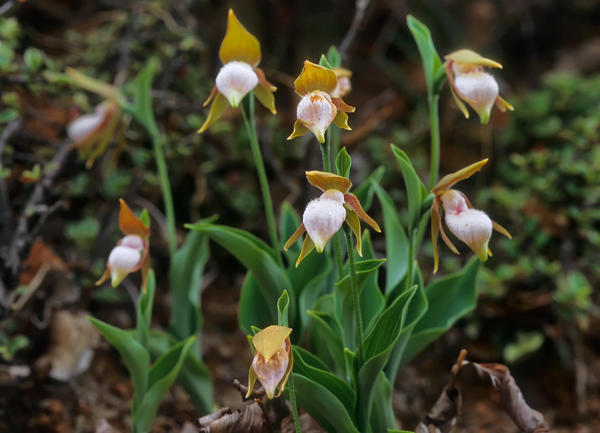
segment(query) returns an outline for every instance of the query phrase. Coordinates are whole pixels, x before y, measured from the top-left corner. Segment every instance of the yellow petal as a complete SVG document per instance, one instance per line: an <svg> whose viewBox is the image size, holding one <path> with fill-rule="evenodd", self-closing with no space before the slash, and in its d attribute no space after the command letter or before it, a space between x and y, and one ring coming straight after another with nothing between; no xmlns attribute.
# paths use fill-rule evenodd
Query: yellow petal
<svg viewBox="0 0 600 433"><path fill-rule="evenodd" d="M348 225L352 230L356 238L356 245L359 256L363 257L362 256L362 245L361 234L360 221L358 215L352 210L347 208L346 211L346 220L345 220Z"/></svg>
<svg viewBox="0 0 600 433"><path fill-rule="evenodd" d="M309 183L318 188L324 192L330 189L338 190L344 193L350 190L352 183L349 179L332 173L314 170L312 171L306 171L306 176Z"/></svg>
<svg viewBox="0 0 600 433"><path fill-rule="evenodd" d="M344 195L344 203L352 209L357 215L361 219L370 226L376 231L381 233L381 230L376 221L375 221L369 216L367 214L362 207L357 197L354 194L348 193Z"/></svg>
<svg viewBox="0 0 600 433"><path fill-rule="evenodd" d="M351 78L352 76L352 71L348 69L341 67L335 67L331 70L333 70L337 78L344 77Z"/></svg>
<svg viewBox="0 0 600 433"><path fill-rule="evenodd" d="M258 332L252 339L253 344L257 352L261 355L267 363L275 353L279 350L286 339L292 331L291 328L275 325L271 325Z"/></svg>
<svg viewBox="0 0 600 433"><path fill-rule="evenodd" d="M315 247L314 243L310 237L307 234L304 240L300 254L295 264L295 267L298 267L301 262Z"/></svg>
<svg viewBox="0 0 600 433"><path fill-rule="evenodd" d="M499 95L498 95L496 100L495 103L496 106L500 111L505 112L506 110L513 111L514 111L514 107Z"/></svg>
<svg viewBox="0 0 600 433"><path fill-rule="evenodd" d="M148 238L150 233L150 229L135 215L123 199L119 199L120 205L119 222L119 226L122 232L127 235L136 235L144 239Z"/></svg>
<svg viewBox="0 0 600 433"><path fill-rule="evenodd" d="M228 105L228 101L221 93L217 93L211 105L208 117L207 118L202 126L197 132L202 133L204 132L213 124L220 118L225 111Z"/></svg>
<svg viewBox="0 0 600 433"><path fill-rule="evenodd" d="M208 98L204 101L203 106L204 107L208 106L213 99L218 93L218 90L215 84Z"/></svg>
<svg viewBox="0 0 600 433"><path fill-rule="evenodd" d="M433 189L433 192L436 194L446 190L455 184L460 181L468 178L478 171L488 162L488 157L486 159L479 161L453 173L447 175L442 178L436 185Z"/></svg>
<svg viewBox="0 0 600 433"><path fill-rule="evenodd" d="M305 231L305 227L303 223L301 223L297 230L294 232L286 242L284 246L284 251L287 251L299 238Z"/></svg>
<svg viewBox="0 0 600 433"><path fill-rule="evenodd" d="M224 64L234 61L239 61L247 63L253 66L257 66L261 59L260 44L258 40L249 32L245 28L236 17L232 9L229 9L227 28L226 34L219 51L219 57Z"/></svg>
<svg viewBox="0 0 600 433"><path fill-rule="evenodd" d="M272 114L276 114L276 111L273 92L259 83L253 90L254 95L256 96L260 103L272 112Z"/></svg>
<svg viewBox="0 0 600 433"><path fill-rule="evenodd" d="M68 68L66 68L66 74L72 79L75 84L84 89L92 92L109 99L120 101L125 100L120 90L116 87L90 77L73 68Z"/></svg>
<svg viewBox="0 0 600 433"><path fill-rule="evenodd" d="M338 111L335 118L334 118L333 122L338 128L347 130L351 130L351 129L348 124L348 116L345 112L341 111Z"/></svg>
<svg viewBox="0 0 600 433"><path fill-rule="evenodd" d="M302 71L294 83L296 91L301 97L313 91L318 90L323 91L329 94L335 90L337 83L337 79L333 71L325 67L318 65L306 60L303 67Z"/></svg>
<svg viewBox="0 0 600 433"><path fill-rule="evenodd" d="M444 57L446 60L450 60L461 63L464 63L476 66L483 66L502 69L502 65L496 61L486 58L471 50L467 49L462 49L449 54Z"/></svg>
<svg viewBox="0 0 600 433"><path fill-rule="evenodd" d="M294 128L292 133L291 134L286 140L290 140L294 138L306 135L309 131L307 127L302 124L303 123L298 120L296 120L294 124Z"/></svg>
<svg viewBox="0 0 600 433"><path fill-rule="evenodd" d="M245 398L248 399L252 393L257 377L253 369L252 364L251 364L249 369L248 380L248 390L246 395Z"/></svg>
<svg viewBox="0 0 600 433"><path fill-rule="evenodd" d="M512 239L512 237L508 231L508 230L496 222L492 221L492 225L493 229L500 233L506 237L510 239Z"/></svg>
<svg viewBox="0 0 600 433"><path fill-rule="evenodd" d="M276 396L277 397L279 397L283 391L292 371L293 367L294 360L293 355L293 350L291 350L291 345L289 342L289 338L288 340L288 344L286 344L290 347L289 354L289 358L288 365L286 373L284 377L279 384L279 390Z"/></svg>

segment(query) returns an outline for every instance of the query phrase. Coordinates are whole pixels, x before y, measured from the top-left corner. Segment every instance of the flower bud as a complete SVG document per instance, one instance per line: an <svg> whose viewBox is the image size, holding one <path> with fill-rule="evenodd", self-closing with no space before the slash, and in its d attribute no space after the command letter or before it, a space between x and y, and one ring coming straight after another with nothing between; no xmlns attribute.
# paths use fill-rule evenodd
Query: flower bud
<svg viewBox="0 0 600 433"><path fill-rule="evenodd" d="M469 208L463 196L457 190L448 190L442 194L441 198L445 213L445 220L446 224L450 230L456 237L469 246L482 261L486 262L488 254L488 243L490 239L493 227L492 222L485 212L475 209Z"/></svg>
<svg viewBox="0 0 600 433"><path fill-rule="evenodd" d="M457 92L464 97L466 102L477 112L484 124L488 122L490 116L491 110L495 103L499 93L499 88L498 84L493 76L482 71L481 68L478 68L472 72L464 73L459 72L455 75L454 82ZM455 71L460 71L460 69L455 68Z"/></svg>
<svg viewBox="0 0 600 433"><path fill-rule="evenodd" d="M323 91L317 90L309 93L303 96L297 107L297 119L316 136L320 143L325 141L324 136L325 132L336 116L337 112L337 108L333 103L330 96Z"/></svg>
<svg viewBox="0 0 600 433"><path fill-rule="evenodd" d="M337 190L329 189L323 193L320 197L309 202L303 214L303 223L309 236L313 242L318 253L321 253L329 239L340 229L346 217L346 210L343 205L344 201L344 194Z"/></svg>
<svg viewBox="0 0 600 433"><path fill-rule="evenodd" d="M110 270L112 287L115 287L130 273L139 268L143 257L144 242L138 235L127 235L119 241L118 245L112 250L108 258L108 269Z"/></svg>
<svg viewBox="0 0 600 433"><path fill-rule="evenodd" d="M224 95L233 107L237 107L245 95L256 87L259 81L258 77L251 66L247 63L238 61L231 61L223 66L216 77L216 86L219 92Z"/></svg>
<svg viewBox="0 0 600 433"><path fill-rule="evenodd" d="M108 106L105 102L97 106L94 114L84 114L79 116L69 123L67 127L67 135L75 144L86 138L97 128L101 125L105 117Z"/></svg>
<svg viewBox="0 0 600 433"><path fill-rule="evenodd" d="M288 368L289 360L288 345L289 339L286 339L281 345L280 349L272 356L268 359L265 359L262 354L257 351L253 359L252 368L256 376L263 386L269 399L273 398L278 385L285 378Z"/></svg>

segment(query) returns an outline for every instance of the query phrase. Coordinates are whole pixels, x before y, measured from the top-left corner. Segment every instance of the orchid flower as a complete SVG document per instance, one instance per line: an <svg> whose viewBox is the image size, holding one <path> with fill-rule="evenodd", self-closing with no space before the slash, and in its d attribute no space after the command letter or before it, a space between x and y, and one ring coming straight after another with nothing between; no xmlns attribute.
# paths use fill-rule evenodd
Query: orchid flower
<svg viewBox="0 0 600 433"><path fill-rule="evenodd" d="M302 71L294 83L296 92L302 98L297 107L297 119L294 125L294 129L288 140L304 135L310 130L321 144L325 142L325 132L332 122L341 129L350 130L347 113L355 112L355 107L349 106L335 93L338 86L338 80L334 71L306 60Z"/></svg>
<svg viewBox="0 0 600 433"><path fill-rule="evenodd" d="M498 83L492 75L484 72L484 67L497 68L502 69L502 65L496 61L486 58L471 50L461 49L445 56L445 69L454 100L465 117L469 119L469 113L463 101L470 105L479 116L482 124L488 124L491 110L494 105L501 111L514 110L513 106L500 96Z"/></svg>
<svg viewBox="0 0 600 433"><path fill-rule="evenodd" d="M247 399L251 395L257 378L263 386L269 399L280 396L283 390L292 370L293 364L293 356L289 336L293 329L276 325L271 325L262 330L252 337L252 343L255 350L255 354L249 370Z"/></svg>
<svg viewBox="0 0 600 433"><path fill-rule="evenodd" d="M303 214L303 222L287 241L284 246L284 250L289 249L306 230L307 234L304 240L301 251L295 265L296 267L315 247L318 253L322 253L328 241L341 227L345 220L355 235L358 254L362 257L360 218L378 232L382 232L380 227L363 209L357 197L349 191L352 185L350 179L330 173L319 171L307 171L306 176L309 183L323 191L321 196L309 202Z"/></svg>
<svg viewBox="0 0 600 433"><path fill-rule="evenodd" d="M202 104L206 106L211 105L208 117L197 133L202 133L221 117L228 105L236 108L241 101L249 92L253 92L259 101L275 115L276 112L273 93L277 88L266 80L264 72L257 67L261 59L260 43L240 22L231 8L228 14L227 30L219 51L219 56L223 65L216 78L216 84L207 100Z"/></svg>
<svg viewBox="0 0 600 433"><path fill-rule="evenodd" d="M123 199L120 199L119 227L125 236L119 240L117 244L110 253L108 258L105 272L95 284L100 285L110 277L112 286L117 287L127 275L141 269L142 273L142 287L145 291L147 276L150 268L149 257L149 241L150 229L132 211Z"/></svg>
<svg viewBox="0 0 600 433"><path fill-rule="evenodd" d="M450 188L458 182L468 178L478 171L488 162L487 158L468 166L454 173L444 176L433 189L434 199L432 207L431 229L434 259L434 273L438 271L439 259L437 247L438 234L441 234L443 241L454 254L460 254L444 231L441 220L442 212L445 212L445 223L452 233L471 248L481 261L485 262L491 253L488 246L493 229L497 231L510 239L512 237L507 230L499 224L491 220L486 213L473 207L468 199L462 192Z"/></svg>

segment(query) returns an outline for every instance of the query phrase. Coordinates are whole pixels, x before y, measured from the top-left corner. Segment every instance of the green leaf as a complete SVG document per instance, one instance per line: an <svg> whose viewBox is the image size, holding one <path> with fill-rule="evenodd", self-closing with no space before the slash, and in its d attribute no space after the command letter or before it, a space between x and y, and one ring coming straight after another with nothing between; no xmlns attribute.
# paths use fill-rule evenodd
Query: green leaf
<svg viewBox="0 0 600 433"><path fill-rule="evenodd" d="M134 81L134 99L133 114L139 122L143 124L146 128L150 125L155 123L152 107L151 92L152 81L155 73L159 66L156 58L151 58L137 76Z"/></svg>
<svg viewBox="0 0 600 433"><path fill-rule="evenodd" d="M331 287L328 283L332 272L333 264L330 256L324 255L312 254L307 257L298 268L292 267L289 272L290 278L299 295L298 306L299 304L299 316L300 320L295 323L300 325L298 337L296 341L300 341L304 332L310 321L307 311L314 308L316 300Z"/></svg>
<svg viewBox="0 0 600 433"><path fill-rule="evenodd" d="M361 430L365 430L370 418L373 397L377 378L382 371L392 350L402 336L407 336L416 323L417 318L409 316L411 302L417 292L418 287L414 286L396 299L388 308L381 313L367 332L364 343L364 356L365 361L358 374L358 398L357 411L358 425Z"/></svg>
<svg viewBox="0 0 600 433"><path fill-rule="evenodd" d="M322 385L336 396L350 414L354 412L356 393L346 382L327 370L316 367L310 364L304 360L304 356L307 351L301 350L294 345L294 372L301 374L314 381Z"/></svg>
<svg viewBox="0 0 600 433"><path fill-rule="evenodd" d="M385 173L385 167L380 166L370 174L368 178L364 180L361 185L354 189L354 194L357 196L365 211L369 210L372 204L373 198L375 191L375 185L380 183Z"/></svg>
<svg viewBox="0 0 600 433"><path fill-rule="evenodd" d="M374 393L370 418L370 425L373 432L385 432L396 426L395 414L392 405L392 400L393 388L383 372L377 377Z"/></svg>
<svg viewBox="0 0 600 433"><path fill-rule="evenodd" d="M354 351L357 346L357 335L356 322L354 318L354 312L352 296L352 281L350 275L347 275L336 283L335 299L336 311L336 317L343 331L343 338L344 346L349 348ZM371 259L361 261L356 263L357 289L360 295L368 277L384 263L386 259Z"/></svg>
<svg viewBox="0 0 600 433"><path fill-rule="evenodd" d="M368 276L364 286L360 294L359 300L361 307L363 325L367 329L370 323L385 306L385 300L378 283L379 268ZM363 251L363 260L375 259L376 257L371 241L371 232L368 230L364 230L362 239Z"/></svg>
<svg viewBox="0 0 600 433"><path fill-rule="evenodd" d="M141 400L146 391L150 366L150 356L147 350L129 333L92 317L87 317L90 321L110 344L116 348L128 369L134 386L134 401Z"/></svg>
<svg viewBox="0 0 600 433"><path fill-rule="evenodd" d="M186 225L189 229L205 234L232 254L251 272L261 291L265 302L261 307L271 313L271 323L264 324L239 322L243 330L248 333L250 324L265 326L274 323L277 317L276 304L281 292L285 289L289 291L291 301L289 310L290 322L294 324L295 314L295 296L292 285L283 269L277 264L272 249L259 239L245 231L221 225L200 222ZM248 296L243 294L240 303L240 311L249 309L241 301L248 301Z"/></svg>
<svg viewBox="0 0 600 433"><path fill-rule="evenodd" d="M201 295L202 280L205 266L210 254L207 235L196 232L190 232L182 246L173 254L169 270L169 280L171 292L171 315L169 327L171 333L181 340L191 335L195 335L199 338L202 326ZM201 347L201 340L196 346Z"/></svg>
<svg viewBox="0 0 600 433"><path fill-rule="evenodd" d="M339 151L335 159L335 163L337 174L344 177L349 178L351 168L352 160L346 149L346 147L342 147Z"/></svg>
<svg viewBox="0 0 600 433"><path fill-rule="evenodd" d="M277 314L274 314L270 309L266 307L267 301L264 296L264 294L254 276L252 272L248 272L242 285L239 304L238 302L238 319L240 327L245 334L253 334L252 327L255 326L261 329L274 323L277 318Z"/></svg>
<svg viewBox="0 0 600 433"><path fill-rule="evenodd" d="M195 336L191 336L173 347L169 351L159 358L149 372L148 379L148 389L144 395L139 406L136 407L133 416L134 428L140 433L149 432L157 410L163 397L170 388L177 378L186 358L187 353L195 341Z"/></svg>
<svg viewBox="0 0 600 433"><path fill-rule="evenodd" d="M359 433L353 422L350 414L346 409L344 405L334 394L321 384L312 380L301 374L294 373L293 378L295 386L297 399L300 406L305 410L327 431L333 433Z"/></svg>
<svg viewBox="0 0 600 433"><path fill-rule="evenodd" d="M321 360L325 362L332 371L339 376L345 375L346 367L346 361L344 357L344 346L342 342L340 327L331 312L310 310L306 313L312 318L310 329L310 346L313 352L315 352ZM333 294L322 296L315 308L323 307L325 303L331 305L333 302Z"/></svg>
<svg viewBox="0 0 600 433"><path fill-rule="evenodd" d="M198 357L197 351L189 350L186 356L185 362L181 369L177 382L186 392L191 398L200 414L206 414L212 412L213 408L212 391L213 388L211 375L206 367ZM159 358L169 351L173 345L177 344L177 339L163 331L151 330L149 337L149 342L148 347L153 358Z"/></svg>
<svg viewBox="0 0 600 433"><path fill-rule="evenodd" d="M322 66L323 66L329 69L333 69L333 67L329 62L325 55L323 54L322 54L319 61L319 65Z"/></svg>
<svg viewBox="0 0 600 433"><path fill-rule="evenodd" d="M403 177L406 189L408 204L408 231L412 230L418 223L420 219L421 213L422 192L426 190L424 186L413 167L407 154L396 146L391 145L392 152L394 155L400 167Z"/></svg>
<svg viewBox="0 0 600 433"><path fill-rule="evenodd" d="M429 29L421 22L409 14L407 17L407 23L417 45L423 65L428 89L428 94L433 94L435 90L437 80L441 70L443 73L443 68L441 60L435 48Z"/></svg>
<svg viewBox="0 0 600 433"><path fill-rule="evenodd" d="M278 319L278 325L288 327L288 317L289 299L289 295L285 289L277 301Z"/></svg>
<svg viewBox="0 0 600 433"><path fill-rule="evenodd" d="M408 362L429 344L443 334L460 318L475 308L477 299L476 281L480 264L480 260L474 257L461 271L435 281L425 289L429 307L427 311L415 328L402 358L402 364Z"/></svg>
<svg viewBox="0 0 600 433"><path fill-rule="evenodd" d="M139 296L137 303L136 326L136 337L142 346L147 347L148 341L148 335L150 330L152 314L154 293L156 284L154 271L151 269L148 275L146 291L142 291Z"/></svg>
<svg viewBox="0 0 600 433"><path fill-rule="evenodd" d="M341 65L341 56L338 50L335 46L331 45L327 52L327 59L330 65L334 67L340 67Z"/></svg>
<svg viewBox="0 0 600 433"><path fill-rule="evenodd" d="M35 72L39 70L43 66L45 58L44 53L40 50L33 47L29 47L25 50L23 58L25 65L29 72Z"/></svg>
<svg viewBox="0 0 600 433"><path fill-rule="evenodd" d="M397 211L394 204L389 196L380 185L374 183L374 188L382 207L383 214L386 252L387 261L386 268L386 276L385 293L389 294L402 282L408 270L408 240L404 229L399 220Z"/></svg>

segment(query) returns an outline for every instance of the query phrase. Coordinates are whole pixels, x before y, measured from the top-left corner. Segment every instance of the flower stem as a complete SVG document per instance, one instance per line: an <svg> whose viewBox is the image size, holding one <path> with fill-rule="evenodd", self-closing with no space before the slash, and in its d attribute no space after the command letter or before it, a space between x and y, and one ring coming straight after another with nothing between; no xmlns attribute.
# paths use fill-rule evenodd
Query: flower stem
<svg viewBox="0 0 600 433"><path fill-rule="evenodd" d="M261 191L263 198L268 229L272 247L276 253L279 261L281 262L280 245L278 238L273 205L268 181L260 148L256 131L254 112L254 93L248 94L248 114L243 106L242 111L245 125L249 140L250 140L252 153L257 170Z"/></svg>
<svg viewBox="0 0 600 433"><path fill-rule="evenodd" d="M439 170L440 152L440 142L439 119L439 111L438 107L439 103L439 94L435 93L430 93L428 96L429 114L430 126L430 140L431 144L430 155L430 172L429 189L431 190L434 186L437 180Z"/></svg>
<svg viewBox="0 0 600 433"><path fill-rule="evenodd" d="M320 147L321 149L322 159L323 165L323 169L326 173L331 171L330 146L330 133L328 130L326 133L326 139L325 143L322 143Z"/></svg>
<svg viewBox="0 0 600 433"><path fill-rule="evenodd" d="M355 316L355 320L357 329L358 351L358 358L359 366L362 366L364 353L363 352L363 335L362 316L358 290L356 267L354 256L354 254L351 231L348 228L344 231L345 235L349 264L351 283L351 288L353 303L353 308Z"/></svg>
<svg viewBox="0 0 600 433"><path fill-rule="evenodd" d="M159 178L165 207L167 223L167 232L170 254L173 255L175 253L177 246L175 220L175 214L172 195L166 163L163 150L165 140L158 130L154 118L149 124L145 125L152 141L155 161L158 169Z"/></svg>
<svg viewBox="0 0 600 433"><path fill-rule="evenodd" d="M288 395L292 411L292 418L295 430L296 433L302 433L300 424L298 411L296 399L295 385L294 383L293 372L292 372L289 379L288 384Z"/></svg>

